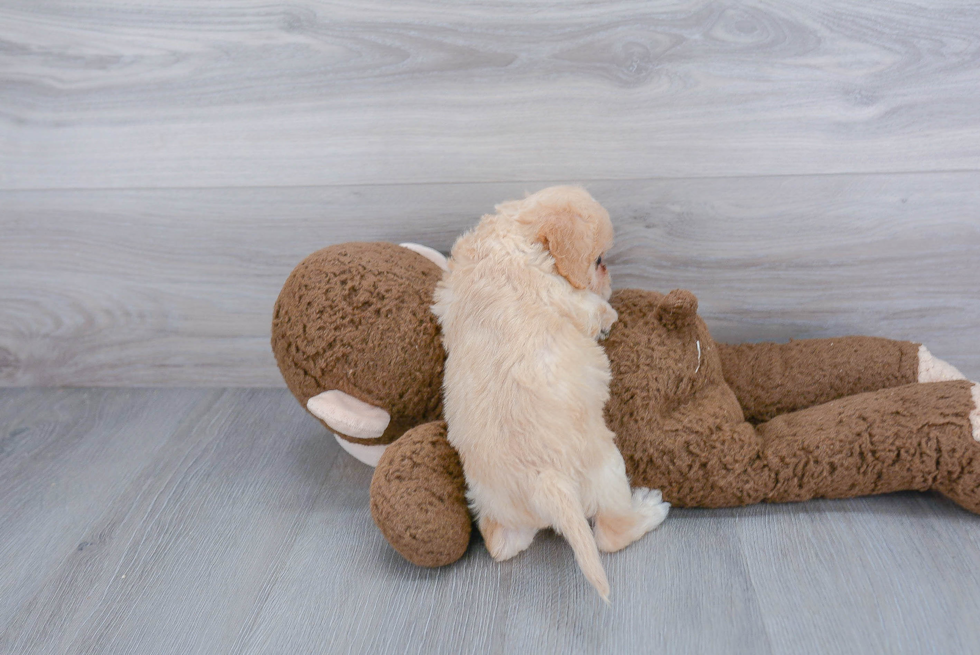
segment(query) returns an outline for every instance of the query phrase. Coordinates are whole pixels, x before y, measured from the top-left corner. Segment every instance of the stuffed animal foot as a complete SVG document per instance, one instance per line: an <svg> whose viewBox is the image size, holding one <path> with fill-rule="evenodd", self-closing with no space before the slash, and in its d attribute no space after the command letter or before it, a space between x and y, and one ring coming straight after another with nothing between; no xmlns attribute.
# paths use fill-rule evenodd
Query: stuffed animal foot
<svg viewBox="0 0 980 655"><path fill-rule="evenodd" d="M637 488L632 493L632 512L624 516L617 516L601 513L596 517L595 532L596 544L601 552L616 552L630 544L661 524L669 513L670 503L664 502L660 491L655 489Z"/></svg>
<svg viewBox="0 0 980 655"><path fill-rule="evenodd" d="M841 498L906 490L938 491L971 512L980 513L980 442L975 438L977 427L978 385L965 381L947 381L927 384L913 384L852 396L773 419L757 428L765 446L765 456L769 469L774 475L775 487L766 500L779 502L804 500L815 497Z"/></svg>

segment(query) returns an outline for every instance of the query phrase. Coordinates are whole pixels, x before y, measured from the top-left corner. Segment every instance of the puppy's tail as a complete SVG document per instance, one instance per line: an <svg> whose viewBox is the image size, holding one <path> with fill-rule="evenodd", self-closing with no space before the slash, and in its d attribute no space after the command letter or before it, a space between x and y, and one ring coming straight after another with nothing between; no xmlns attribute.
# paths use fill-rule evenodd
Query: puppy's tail
<svg viewBox="0 0 980 655"><path fill-rule="evenodd" d="M554 528L566 539L573 549L577 563L587 579L596 589L604 601L608 604L610 590L608 581L599 556L599 552L590 526L585 516L584 510L574 487L568 479L554 472L545 472L540 474L534 496L534 502L542 513L550 519Z"/></svg>

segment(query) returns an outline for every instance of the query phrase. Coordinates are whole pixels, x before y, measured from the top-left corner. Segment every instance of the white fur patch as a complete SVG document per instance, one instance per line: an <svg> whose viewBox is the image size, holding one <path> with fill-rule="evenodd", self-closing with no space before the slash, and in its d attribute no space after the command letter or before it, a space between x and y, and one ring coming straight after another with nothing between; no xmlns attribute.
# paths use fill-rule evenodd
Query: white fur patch
<svg viewBox="0 0 980 655"><path fill-rule="evenodd" d="M656 489L637 488L633 490L632 501L633 508L644 520L638 525L642 535L658 526L667 518L671 504L663 501L661 491Z"/></svg>
<svg viewBox="0 0 980 655"><path fill-rule="evenodd" d="M415 252L430 260L446 272L448 268L447 258L433 248L418 244L407 242L399 245Z"/></svg>
<svg viewBox="0 0 980 655"><path fill-rule="evenodd" d="M967 379L960 371L950 364L933 356L924 345L920 345L918 353L918 382L936 382Z"/></svg>
<svg viewBox="0 0 980 655"><path fill-rule="evenodd" d="M382 455L387 447L386 445L367 445L354 443L344 440L335 434L334 436L338 443L342 448L356 459L372 467L376 467Z"/></svg>
<svg viewBox="0 0 980 655"><path fill-rule="evenodd" d="M310 412L322 420L336 431L354 438L371 439L381 437L390 422L390 415L384 410L355 398L339 390L328 390L308 399L307 406Z"/></svg>

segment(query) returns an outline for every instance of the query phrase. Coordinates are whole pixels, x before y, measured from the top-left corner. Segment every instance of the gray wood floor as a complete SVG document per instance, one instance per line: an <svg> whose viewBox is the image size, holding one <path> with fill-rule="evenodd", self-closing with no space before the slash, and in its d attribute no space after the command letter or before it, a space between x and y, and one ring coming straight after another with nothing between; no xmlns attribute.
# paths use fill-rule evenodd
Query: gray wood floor
<svg viewBox="0 0 980 655"><path fill-rule="evenodd" d="M372 470L347 456L284 390L128 389L0 389L0 653L269 653L316 652L429 653L494 652L861 653L977 653L980 632L980 521L940 497L912 494L724 510L676 510L660 529L621 553L603 557L613 588L613 606L606 608L578 572L568 546L549 534L512 562L496 565L477 540L460 563L431 571L410 566L389 548L370 519L367 490Z"/></svg>

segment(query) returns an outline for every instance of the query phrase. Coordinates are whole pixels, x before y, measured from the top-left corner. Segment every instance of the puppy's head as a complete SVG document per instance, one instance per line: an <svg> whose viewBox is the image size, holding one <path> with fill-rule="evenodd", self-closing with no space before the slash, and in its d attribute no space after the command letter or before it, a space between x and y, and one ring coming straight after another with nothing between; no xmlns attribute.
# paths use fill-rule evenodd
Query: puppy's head
<svg viewBox="0 0 980 655"><path fill-rule="evenodd" d="M557 186L544 189L517 203L508 203L500 208L516 210L517 220L527 226L531 238L543 244L554 259L557 271L576 289L588 289L608 299L611 293L611 280L602 258L613 244L613 228L607 211L582 188L571 186Z"/></svg>

